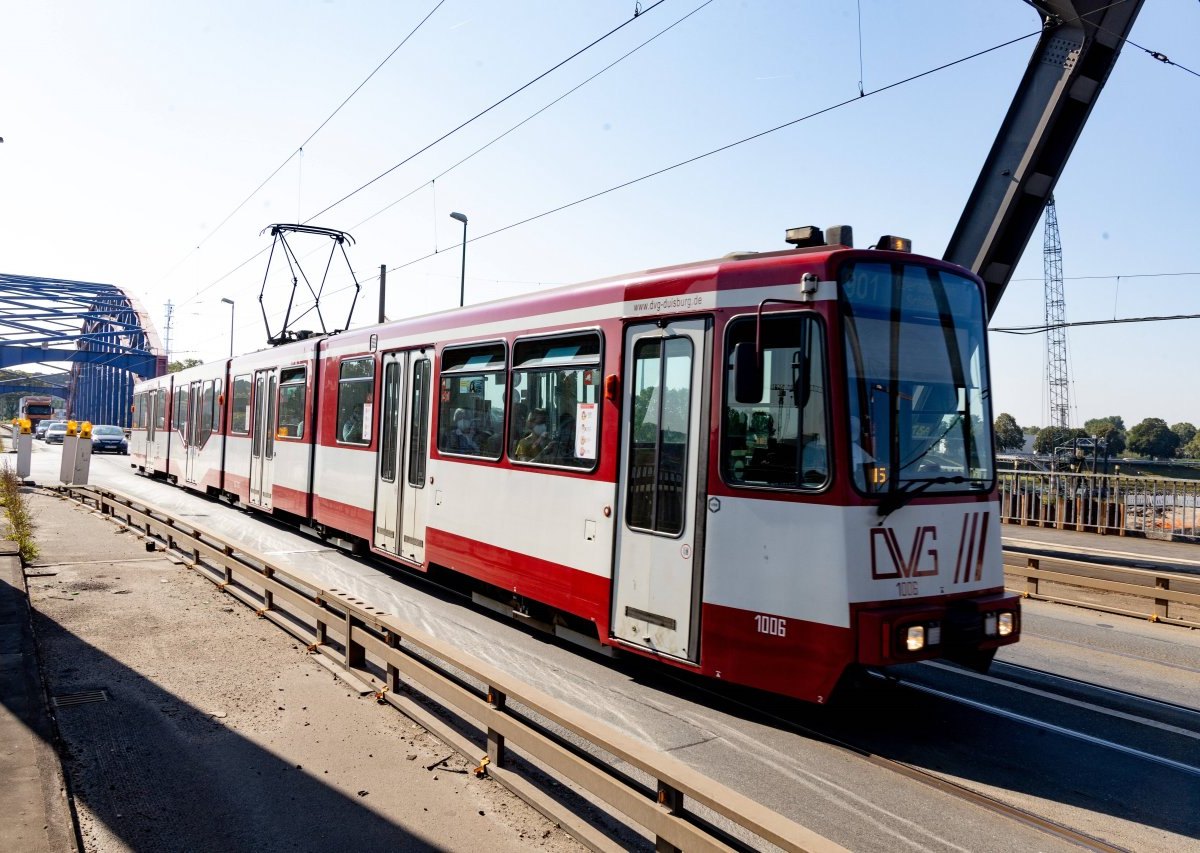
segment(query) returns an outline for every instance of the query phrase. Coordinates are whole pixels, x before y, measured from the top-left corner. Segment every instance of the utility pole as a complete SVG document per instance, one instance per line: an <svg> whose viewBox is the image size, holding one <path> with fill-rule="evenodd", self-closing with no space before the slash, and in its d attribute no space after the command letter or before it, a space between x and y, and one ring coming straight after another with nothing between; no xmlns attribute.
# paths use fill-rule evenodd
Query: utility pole
<svg viewBox="0 0 1200 853"><path fill-rule="evenodd" d="M1065 306L1062 265L1062 249L1054 199L1052 195L1045 206L1044 264L1045 324L1047 329L1046 346L1046 363L1049 406L1049 426L1070 427L1070 397Z"/></svg>
<svg viewBox="0 0 1200 853"><path fill-rule="evenodd" d="M165 339L164 339L166 355L168 364L170 363L172 330L173 326L173 314L174 306L169 299L165 306Z"/></svg>

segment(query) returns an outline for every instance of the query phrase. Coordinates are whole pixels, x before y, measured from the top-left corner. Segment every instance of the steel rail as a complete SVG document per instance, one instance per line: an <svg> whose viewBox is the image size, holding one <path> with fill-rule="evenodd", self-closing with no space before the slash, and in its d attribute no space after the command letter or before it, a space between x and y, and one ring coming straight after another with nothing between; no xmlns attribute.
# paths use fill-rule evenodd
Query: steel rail
<svg viewBox="0 0 1200 853"><path fill-rule="evenodd" d="M1134 693L1105 685L1085 681L1023 664L998 660L993 663L993 667L1000 667L1027 673L1084 689L1106 694L1129 702L1157 706L1173 713L1195 716L1200 716L1200 709Z"/></svg>
<svg viewBox="0 0 1200 853"><path fill-rule="evenodd" d="M1097 853L1129 853L1125 849L1092 835L971 788L964 784L902 761L885 757L842 738L773 713L759 706L745 702L668 672L664 677L682 686L739 709L753 718L763 719L778 728L815 740L858 757L870 764L982 809L1066 842ZM881 673L869 671L866 675L900 687L907 687L908 683Z"/></svg>
<svg viewBox="0 0 1200 853"><path fill-rule="evenodd" d="M1080 606L1095 610L1145 618L1151 621L1193 628L1200 628L1200 614L1180 614L1177 609L1183 605L1200 609L1200 593L1173 588L1173 584L1200 588L1200 577L1193 574L1147 569L1124 568L1091 561L1057 557L1033 556L1005 549L1004 554L1004 570L1006 579L1015 581L1017 585L1008 584L1006 588L1027 598ZM1076 591L1080 590L1109 593L1152 602L1147 609L1133 609L1081 598ZM1048 570L1041 567L1043 561L1079 569L1081 573ZM1122 580L1111 580L1092 576L1099 571L1116 576ZM1042 590L1043 582L1054 586L1054 593Z"/></svg>
<svg viewBox="0 0 1200 853"><path fill-rule="evenodd" d="M342 591L321 586L303 573L277 565L269 558L226 539L207 526L174 517L168 510L118 491L92 486L65 486L60 491L151 539L160 537L166 548L221 589L305 644L352 683L410 717L478 767L475 774L491 776L592 850L613 852L624 848L531 782L521 763L506 756L509 750L599 800L652 837L657 851L724 851L755 849L696 814L688 805L696 803L765 843L786 851L842 851L841 846L572 707ZM517 705L654 781L649 786L567 741L513 706ZM424 707L413 693L436 702L472 728L473 738Z"/></svg>

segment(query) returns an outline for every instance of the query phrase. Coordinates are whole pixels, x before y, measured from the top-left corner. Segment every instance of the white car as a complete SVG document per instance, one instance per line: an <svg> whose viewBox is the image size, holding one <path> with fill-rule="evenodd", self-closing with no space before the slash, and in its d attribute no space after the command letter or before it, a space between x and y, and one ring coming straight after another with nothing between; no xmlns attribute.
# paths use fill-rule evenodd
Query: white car
<svg viewBox="0 0 1200 853"><path fill-rule="evenodd" d="M66 436L67 426L65 422L53 422L47 428L45 432L45 440L47 444L63 444Z"/></svg>

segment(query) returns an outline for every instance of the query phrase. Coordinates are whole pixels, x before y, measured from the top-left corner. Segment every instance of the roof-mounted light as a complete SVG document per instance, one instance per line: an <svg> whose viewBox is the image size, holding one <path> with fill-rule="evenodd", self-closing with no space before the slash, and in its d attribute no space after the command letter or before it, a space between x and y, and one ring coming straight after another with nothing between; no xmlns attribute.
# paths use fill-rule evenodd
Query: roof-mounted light
<svg viewBox="0 0 1200 853"><path fill-rule="evenodd" d="M798 248L824 245L824 236L820 228L813 226L806 226L787 229L785 237L786 242Z"/></svg>
<svg viewBox="0 0 1200 853"><path fill-rule="evenodd" d="M853 230L851 226L847 225L837 225L826 228L826 240L829 245L840 245L849 248L853 248Z"/></svg>
<svg viewBox="0 0 1200 853"><path fill-rule="evenodd" d="M893 251L911 253L912 249L911 239L892 235L885 235L880 237L875 246L876 249Z"/></svg>

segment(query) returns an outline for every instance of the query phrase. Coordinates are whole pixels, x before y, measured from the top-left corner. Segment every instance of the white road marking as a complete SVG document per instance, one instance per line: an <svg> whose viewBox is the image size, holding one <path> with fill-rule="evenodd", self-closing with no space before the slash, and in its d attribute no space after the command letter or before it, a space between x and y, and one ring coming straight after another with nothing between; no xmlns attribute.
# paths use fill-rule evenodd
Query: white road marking
<svg viewBox="0 0 1200 853"><path fill-rule="evenodd" d="M959 669L938 661L926 661L925 665L995 684L1084 709L1116 718L1126 720L1174 734L1194 739L1200 740L1200 733L1132 714L1099 706L1085 701L1058 695L1037 688L1016 684L990 675ZM1097 685L1089 685L1102 690L1107 689Z"/></svg>
<svg viewBox="0 0 1200 853"><path fill-rule="evenodd" d="M1123 753L1171 768L1190 775L1200 776L1200 767L1190 765L1070 729L1009 711L999 709L981 702L964 698L910 681L900 680L906 687L1011 720L1027 724L1041 729Z"/></svg>

